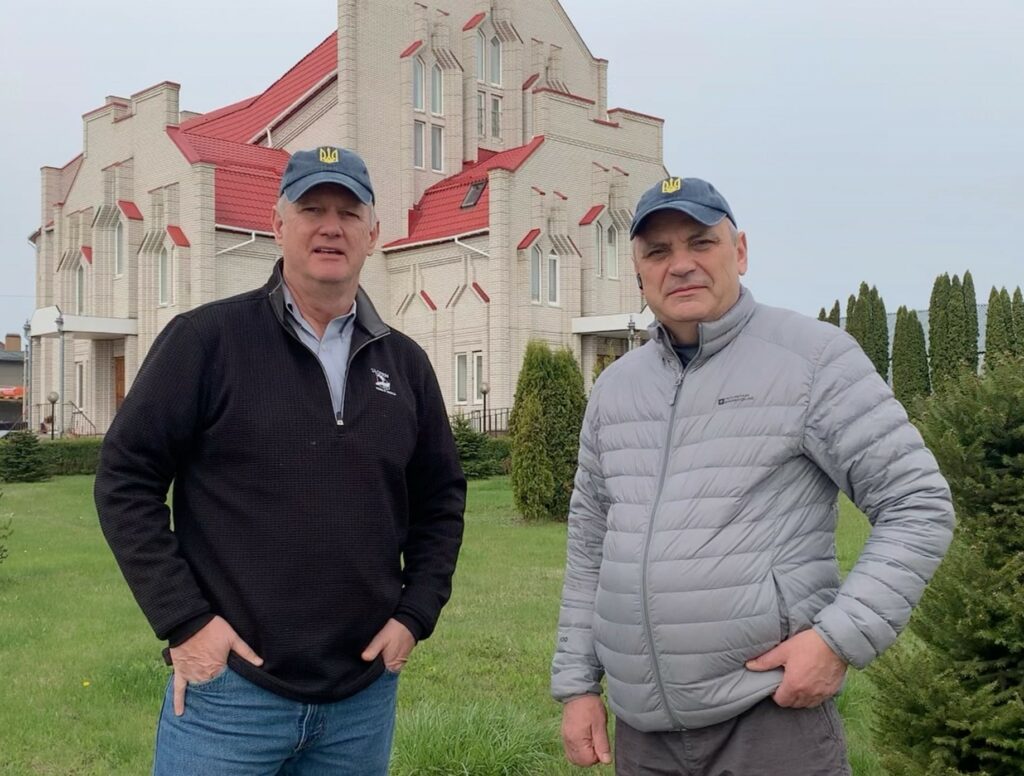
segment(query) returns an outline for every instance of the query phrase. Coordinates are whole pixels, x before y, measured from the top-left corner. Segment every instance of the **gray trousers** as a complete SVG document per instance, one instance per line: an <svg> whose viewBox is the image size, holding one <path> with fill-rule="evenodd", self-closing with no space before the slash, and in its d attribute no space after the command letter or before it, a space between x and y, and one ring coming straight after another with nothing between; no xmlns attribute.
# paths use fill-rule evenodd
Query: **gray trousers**
<svg viewBox="0 0 1024 776"><path fill-rule="evenodd" d="M620 720L615 721L615 776L850 776L842 723L832 699L819 707L804 709L781 708L769 697L737 717L715 725L693 730L646 733L635 730Z"/></svg>

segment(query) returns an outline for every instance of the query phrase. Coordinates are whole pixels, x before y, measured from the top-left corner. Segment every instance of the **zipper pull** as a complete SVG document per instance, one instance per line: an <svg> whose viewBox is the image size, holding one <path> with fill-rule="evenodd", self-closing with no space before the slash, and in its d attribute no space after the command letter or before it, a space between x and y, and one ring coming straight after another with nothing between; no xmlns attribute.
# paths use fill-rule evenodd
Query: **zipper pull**
<svg viewBox="0 0 1024 776"><path fill-rule="evenodd" d="M678 396L681 384L683 380L683 371L681 368L677 374L671 398L668 406L674 406Z"/></svg>
<svg viewBox="0 0 1024 776"><path fill-rule="evenodd" d="M337 413L336 414L336 425L340 427L340 426L344 426L344 421L341 413L339 412Z"/></svg>

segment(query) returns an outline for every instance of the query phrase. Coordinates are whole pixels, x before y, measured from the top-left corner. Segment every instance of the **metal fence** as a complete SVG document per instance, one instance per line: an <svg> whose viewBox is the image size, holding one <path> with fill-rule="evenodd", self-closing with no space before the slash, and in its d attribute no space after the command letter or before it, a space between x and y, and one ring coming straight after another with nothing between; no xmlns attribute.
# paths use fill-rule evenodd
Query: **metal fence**
<svg viewBox="0 0 1024 776"><path fill-rule="evenodd" d="M499 436L507 434L509 430L509 424L510 408L499 408L497 409L490 409L485 413L480 409L471 410L455 413L468 419L472 428L477 431L494 436Z"/></svg>

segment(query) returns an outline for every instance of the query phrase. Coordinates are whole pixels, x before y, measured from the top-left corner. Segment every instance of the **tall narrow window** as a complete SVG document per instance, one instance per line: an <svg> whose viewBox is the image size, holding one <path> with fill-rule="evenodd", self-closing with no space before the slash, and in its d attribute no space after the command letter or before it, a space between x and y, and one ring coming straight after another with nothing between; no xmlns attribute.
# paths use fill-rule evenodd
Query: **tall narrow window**
<svg viewBox="0 0 1024 776"><path fill-rule="evenodd" d="M476 46L476 61L477 79L482 82L486 80L486 59L487 45L485 37L482 31L478 31Z"/></svg>
<svg viewBox="0 0 1024 776"><path fill-rule="evenodd" d="M559 259L556 253L551 252L548 257L548 302L554 305L559 303Z"/></svg>
<svg viewBox="0 0 1024 776"><path fill-rule="evenodd" d="M500 85L502 81L501 62L501 42L496 36L490 40L490 82L496 85Z"/></svg>
<svg viewBox="0 0 1024 776"><path fill-rule="evenodd" d="M75 277L75 292L76 314L80 315L84 314L85 278L85 269L80 263L76 270Z"/></svg>
<svg viewBox="0 0 1024 776"><path fill-rule="evenodd" d="M169 257L167 249L163 248L160 252L158 260L158 303L166 306L169 302Z"/></svg>
<svg viewBox="0 0 1024 776"><path fill-rule="evenodd" d="M115 227L114 240L114 276L123 274L124 270L124 258L125 252L123 223L119 219Z"/></svg>
<svg viewBox="0 0 1024 776"><path fill-rule="evenodd" d="M501 97L491 96L491 134L493 138L501 138L501 106L502 102Z"/></svg>
<svg viewBox="0 0 1024 776"><path fill-rule="evenodd" d="M477 404L483 401L483 394L482 390L483 380L483 355L482 351L475 351L473 354L474 370L474 400Z"/></svg>
<svg viewBox="0 0 1024 776"><path fill-rule="evenodd" d="M83 406L84 398L84 365L80 361L76 366L75 395L75 405L80 408Z"/></svg>
<svg viewBox="0 0 1024 776"><path fill-rule="evenodd" d="M610 225L607 231L607 249L606 260L607 276L610 278L618 278L618 232L616 226Z"/></svg>
<svg viewBox="0 0 1024 776"><path fill-rule="evenodd" d="M468 372L467 353L458 353L456 357L456 402L465 403L468 397L467 384Z"/></svg>
<svg viewBox="0 0 1024 776"><path fill-rule="evenodd" d="M413 61L413 106L415 110L423 111L424 107L424 86L425 70L423 61L417 56Z"/></svg>
<svg viewBox="0 0 1024 776"><path fill-rule="evenodd" d="M414 167L421 168L425 167L424 160L424 136L425 126L424 122L418 121L414 121L414 136L413 140L414 148Z"/></svg>
<svg viewBox="0 0 1024 776"><path fill-rule="evenodd" d="M431 169L438 172L443 171L443 129L441 126L431 125Z"/></svg>
<svg viewBox="0 0 1024 776"><path fill-rule="evenodd" d="M443 112L443 82L441 69L436 63L431 70L431 112L436 115L441 115Z"/></svg>
<svg viewBox="0 0 1024 776"><path fill-rule="evenodd" d="M595 244L595 272L598 277L603 276L605 269L605 237L603 228L599 223L595 223L595 230L594 234Z"/></svg>
<svg viewBox="0 0 1024 776"><path fill-rule="evenodd" d="M541 288L542 254L539 246L534 246L531 251L530 278L531 300L537 302L541 302Z"/></svg>
<svg viewBox="0 0 1024 776"><path fill-rule="evenodd" d="M483 138L486 133L486 105L487 95L483 92L477 92L477 128L478 138Z"/></svg>

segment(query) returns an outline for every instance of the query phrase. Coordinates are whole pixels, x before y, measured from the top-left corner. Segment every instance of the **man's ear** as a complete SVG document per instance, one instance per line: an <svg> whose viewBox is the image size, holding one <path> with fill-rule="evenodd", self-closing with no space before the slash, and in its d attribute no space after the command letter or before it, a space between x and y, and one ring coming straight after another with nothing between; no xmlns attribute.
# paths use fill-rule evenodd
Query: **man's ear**
<svg viewBox="0 0 1024 776"><path fill-rule="evenodd" d="M272 209L271 224L276 243L281 245L283 240L281 229L283 221L276 205Z"/></svg>
<svg viewBox="0 0 1024 776"><path fill-rule="evenodd" d="M738 272L741 276L746 274L748 267L748 257L747 240L745 232L740 231L737 236L736 246L737 250L737 260Z"/></svg>

